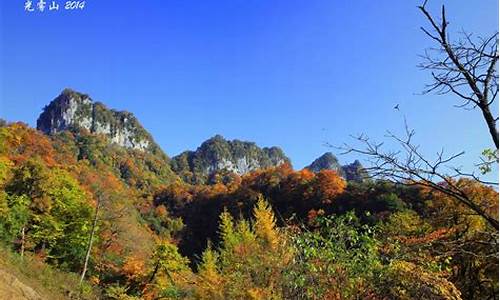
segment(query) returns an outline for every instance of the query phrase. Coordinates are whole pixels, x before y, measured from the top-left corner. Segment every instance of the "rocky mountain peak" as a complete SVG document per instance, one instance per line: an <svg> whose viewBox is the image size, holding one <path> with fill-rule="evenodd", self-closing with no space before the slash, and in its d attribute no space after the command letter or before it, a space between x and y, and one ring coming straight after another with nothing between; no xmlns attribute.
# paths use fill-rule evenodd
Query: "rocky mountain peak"
<svg viewBox="0 0 500 300"><path fill-rule="evenodd" d="M355 160L353 163L345 165L341 165L336 157L331 152L327 152L315 160L308 166L306 168L316 173L322 170L331 170L335 171L344 178L348 181L353 181L360 182L368 178L368 174L366 170L359 161L360 160Z"/></svg>
<svg viewBox="0 0 500 300"><path fill-rule="evenodd" d="M107 136L111 142L124 147L145 151L149 151L154 152L161 151L151 136L142 126L132 113L124 111L118 111L107 108L102 102L94 102L88 95L69 89L64 89L59 96L58 96L44 108L37 121L37 129L47 134L52 135L67 130L77 130L84 129L95 134L101 134Z"/></svg>
<svg viewBox="0 0 500 300"><path fill-rule="evenodd" d="M337 158L330 152L327 152L315 160L308 166L306 168L314 172L319 172L322 170L328 169L329 170L333 170L340 174L342 173L342 167L339 163Z"/></svg>
<svg viewBox="0 0 500 300"><path fill-rule="evenodd" d="M343 174L344 178L349 181L352 181L361 182L366 180L370 178L368 172L363 166L359 160L355 160L353 163L346 165L342 166Z"/></svg>
<svg viewBox="0 0 500 300"><path fill-rule="evenodd" d="M252 142L236 140L229 141L220 135L216 135L201 144L195 151L186 151L172 158L172 169L187 181L194 183L206 182L209 176L217 172L226 171L242 175L258 169L281 165L290 161L279 147L267 147L261 148Z"/></svg>

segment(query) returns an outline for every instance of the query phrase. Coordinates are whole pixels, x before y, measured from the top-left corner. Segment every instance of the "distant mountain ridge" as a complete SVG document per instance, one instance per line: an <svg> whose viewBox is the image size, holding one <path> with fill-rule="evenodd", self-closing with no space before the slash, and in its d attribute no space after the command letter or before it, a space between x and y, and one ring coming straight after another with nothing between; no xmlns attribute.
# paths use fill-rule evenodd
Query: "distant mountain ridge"
<svg viewBox="0 0 500 300"><path fill-rule="evenodd" d="M336 157L331 152L327 152L315 160L308 166L306 168L316 173L322 170L331 170L335 171L344 178L348 181L362 182L368 178L368 173L361 163L357 160L350 164L345 165L341 165Z"/></svg>
<svg viewBox="0 0 500 300"><path fill-rule="evenodd" d="M44 109L37 121L37 129L47 134L52 135L67 130L73 130L86 129L91 133L102 134L108 137L112 143L128 148L155 153L162 152L149 133L143 127L132 113L124 111L120 111L109 109L103 104L99 102L95 102L87 95L70 89L66 89L48 105Z"/></svg>
<svg viewBox="0 0 500 300"><path fill-rule="evenodd" d="M206 182L209 176L217 172L226 171L242 175L258 169L276 166L290 162L290 160L279 147L268 147L260 148L255 143L251 142L236 140L229 141L220 135L217 135L204 142L194 151L186 151L172 158L171 163L172 169L183 178L187 181L193 183L201 183Z"/></svg>
<svg viewBox="0 0 500 300"><path fill-rule="evenodd" d="M208 184L212 175L219 174L227 174L231 173L242 175L260 169L292 163L280 147L260 147L252 142L236 140L226 140L222 135L216 135L202 143L195 151L186 151L170 159L155 142L150 133L146 131L134 115L129 112L110 109L100 102L94 102L88 95L69 89L65 89L44 108L37 121L37 129L49 135L54 135L66 131L76 132L83 130L91 134L104 135L109 142L125 148L150 153L159 159L163 161L164 167L170 169L188 183L195 184ZM307 168L314 172L319 172L323 170L333 170L349 181L361 182L369 176L366 170L357 160L347 165L341 165L338 160L331 152L327 152L312 162Z"/></svg>

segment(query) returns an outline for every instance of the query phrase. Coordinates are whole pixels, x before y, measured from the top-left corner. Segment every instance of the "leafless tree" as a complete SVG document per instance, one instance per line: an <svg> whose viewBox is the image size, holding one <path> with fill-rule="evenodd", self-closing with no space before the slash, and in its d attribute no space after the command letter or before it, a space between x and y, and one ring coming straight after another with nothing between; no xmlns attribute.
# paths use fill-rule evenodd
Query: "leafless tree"
<svg viewBox="0 0 500 300"><path fill-rule="evenodd" d="M455 42L450 41L448 31L448 24L444 4L441 9L441 22L436 21L426 8L427 0L419 8L430 24L430 29L420 27L425 34L437 43L437 48L428 49L422 57L424 61L418 66L422 69L431 71L433 81L425 87L424 93L436 92L440 94L453 93L462 101L457 107L469 109L479 108L486 123L491 137L497 150L499 149L499 135L497 127L498 117L493 114L491 108L497 97L499 88L497 68L499 56L498 51L498 31L485 38L481 37L474 38L472 34L464 32L462 38Z"/></svg>
<svg viewBox="0 0 500 300"><path fill-rule="evenodd" d="M425 1L419 8L430 24L431 29L421 28L423 32L438 44L437 48L429 49L423 57L424 61L419 65L422 69L431 70L433 82L427 85L424 94L435 92L439 94L454 93L462 102L457 106L469 109L479 108L487 125L489 133L496 148L494 158L494 163L498 164L498 134L497 125L498 117L493 116L491 108L496 99L499 89L497 68L498 60L498 31L487 38L478 38L474 41L471 34L464 34L464 38L455 43L450 41L447 30L448 24L444 5L441 10L441 19L438 23L427 10ZM481 216L498 232L499 226L497 216L491 214L492 209L486 201L474 199L457 183L457 178L468 178L484 184L498 186L498 182L486 182L473 172L465 172L459 167L453 166L455 159L465 154L463 151L446 156L443 149L433 158L426 157L414 140L415 131L410 129L405 118L405 132L402 137L389 132L385 136L396 144L398 150L388 151L383 148L383 143L374 142L364 135L354 137L362 146L358 148L345 144L339 148L346 153L355 153L365 155L372 164L368 169L370 176L400 184L425 186L449 196L470 209L472 213Z"/></svg>
<svg viewBox="0 0 500 300"><path fill-rule="evenodd" d="M479 176L473 173L464 173L460 168L449 165L453 160L463 155L464 152L449 155L445 155L443 150L436 154L434 159L426 158L414 140L415 131L409 128L405 121L405 134L403 138L388 131L386 136L398 145L398 150L390 151L383 150L384 143L379 143L371 141L367 136L361 135L354 137L362 145L359 149L346 144L338 148L347 153L354 153L361 154L367 157L371 165L370 167L366 168L371 177L389 181L399 184L424 186L440 192L449 196L471 209L471 211L485 219L490 225L498 231L499 226L497 217L490 214L491 207L488 207L487 201L477 201L459 185L455 179L461 177L467 177L484 184L493 185L498 185L498 182L490 182L482 180Z"/></svg>

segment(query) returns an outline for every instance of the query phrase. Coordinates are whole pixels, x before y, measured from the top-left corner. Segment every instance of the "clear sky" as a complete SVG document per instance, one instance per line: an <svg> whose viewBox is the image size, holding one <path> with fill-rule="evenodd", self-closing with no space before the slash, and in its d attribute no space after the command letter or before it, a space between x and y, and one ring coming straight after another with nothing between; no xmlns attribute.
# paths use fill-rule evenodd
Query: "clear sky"
<svg viewBox="0 0 500 300"><path fill-rule="evenodd" d="M418 28L427 23L416 7L421 1L325 0L136 0L88 0L83 11L62 11L65 0L59 0L60 12L24 12L24 0L1 0L0 116L10 121L22 121L34 126L41 109L67 87L83 92L113 108L133 112L170 156L195 147L214 134L256 142L260 146L281 146L297 168L301 168L326 151L324 141L336 145L351 141L349 134L365 133L380 140L387 129L400 132L403 124L402 114L406 115L426 153L433 154L443 147L450 152L465 150L467 155L459 162L467 167L472 167L482 149L493 146L479 111L464 111L452 107L457 103L452 96L418 95L431 75L418 69L419 55L432 43ZM438 14L440 4L446 4L452 37L463 29L479 34L493 33L498 27L498 0L430 0L427 8ZM341 162L350 162L354 157L340 156ZM392 109L399 102L401 113Z"/></svg>

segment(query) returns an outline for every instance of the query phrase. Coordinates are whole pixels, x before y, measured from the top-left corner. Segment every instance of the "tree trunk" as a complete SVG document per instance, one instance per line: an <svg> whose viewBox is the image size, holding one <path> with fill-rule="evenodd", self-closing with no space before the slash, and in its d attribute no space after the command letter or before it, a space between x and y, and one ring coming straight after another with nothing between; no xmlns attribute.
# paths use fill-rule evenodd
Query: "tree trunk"
<svg viewBox="0 0 500 300"><path fill-rule="evenodd" d="M499 149L499 135L498 131L496 127L496 122L490 110L490 108L487 104L483 104L479 106L483 114L483 116L487 124L489 131L497 150ZM486 102L486 99L485 101L481 101L481 103Z"/></svg>
<svg viewBox="0 0 500 300"><path fill-rule="evenodd" d="M25 226L23 226L21 230L21 247L20 254L22 258L24 256L25 244Z"/></svg>
<svg viewBox="0 0 500 300"><path fill-rule="evenodd" d="M148 283L154 282L153 281L159 269L160 264L158 263L160 262L157 262L153 271L148 281Z"/></svg>
<svg viewBox="0 0 500 300"><path fill-rule="evenodd" d="M84 262L84 266L81 275L79 284L81 285L85 277L88 268L88 264L92 247L93 240L97 226L98 216L100 205L100 200L98 199L92 226L91 232L89 238L86 254Z"/></svg>

